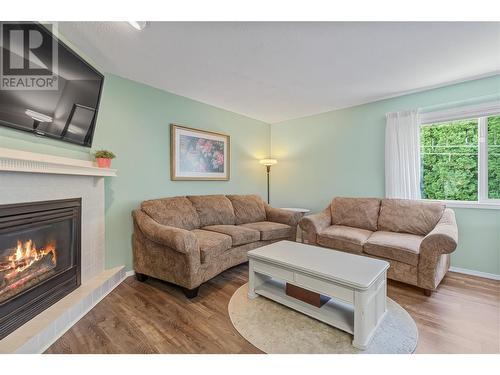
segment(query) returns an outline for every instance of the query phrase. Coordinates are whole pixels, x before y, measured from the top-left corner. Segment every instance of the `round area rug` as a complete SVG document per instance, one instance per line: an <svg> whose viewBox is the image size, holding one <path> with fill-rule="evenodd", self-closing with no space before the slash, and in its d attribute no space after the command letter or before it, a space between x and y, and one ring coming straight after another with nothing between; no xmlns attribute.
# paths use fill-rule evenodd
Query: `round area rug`
<svg viewBox="0 0 500 375"><path fill-rule="evenodd" d="M418 331L414 321L402 307L391 299L387 298L387 312L367 349L363 351L352 347L352 335L295 311L278 303L261 296L252 300L247 297L248 283L237 290L231 298L228 307L229 315L235 329L250 343L265 353L274 354L293 353L326 354L410 354L415 350L418 338Z"/></svg>

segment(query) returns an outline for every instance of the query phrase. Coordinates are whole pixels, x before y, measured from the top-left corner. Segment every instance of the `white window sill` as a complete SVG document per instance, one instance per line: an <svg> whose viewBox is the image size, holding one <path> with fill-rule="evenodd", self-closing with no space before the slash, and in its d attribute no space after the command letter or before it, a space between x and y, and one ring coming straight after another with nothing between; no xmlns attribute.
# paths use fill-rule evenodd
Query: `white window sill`
<svg viewBox="0 0 500 375"><path fill-rule="evenodd" d="M445 203L447 207L452 208L467 208L490 209L495 209L500 210L500 200L493 200L490 202L481 202L463 201L443 200L439 200L421 199L424 201L429 201L440 202Z"/></svg>

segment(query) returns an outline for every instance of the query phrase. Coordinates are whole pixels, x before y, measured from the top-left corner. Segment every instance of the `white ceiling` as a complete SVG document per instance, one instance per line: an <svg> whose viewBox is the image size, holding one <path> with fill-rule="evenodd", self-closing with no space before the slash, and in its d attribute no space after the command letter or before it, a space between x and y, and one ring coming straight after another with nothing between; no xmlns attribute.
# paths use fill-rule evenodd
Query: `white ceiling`
<svg viewBox="0 0 500 375"><path fill-rule="evenodd" d="M255 22L207 23L152 22L142 31L137 31L125 22L65 22L59 24L60 32L106 71L174 93L270 123L296 118L395 96L410 92L494 74L500 72L500 23L452 22L427 23L353 22L310 23L306 22Z"/></svg>

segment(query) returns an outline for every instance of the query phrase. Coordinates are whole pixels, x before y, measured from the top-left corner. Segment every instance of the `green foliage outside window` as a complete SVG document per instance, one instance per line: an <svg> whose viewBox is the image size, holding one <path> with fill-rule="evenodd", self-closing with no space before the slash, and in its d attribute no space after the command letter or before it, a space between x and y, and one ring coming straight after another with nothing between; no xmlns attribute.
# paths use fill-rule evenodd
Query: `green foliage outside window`
<svg viewBox="0 0 500 375"><path fill-rule="evenodd" d="M422 198L433 199L473 201L478 200L478 123L477 119L470 119L430 125L421 127L422 181L423 179Z"/></svg>
<svg viewBox="0 0 500 375"><path fill-rule="evenodd" d="M421 131L422 185L422 197L429 199L472 201L478 201L478 119L469 119L422 126ZM490 199L500 199L500 116L488 118L488 195Z"/></svg>
<svg viewBox="0 0 500 375"><path fill-rule="evenodd" d="M500 116L488 118L488 195L490 199L500 199Z"/></svg>

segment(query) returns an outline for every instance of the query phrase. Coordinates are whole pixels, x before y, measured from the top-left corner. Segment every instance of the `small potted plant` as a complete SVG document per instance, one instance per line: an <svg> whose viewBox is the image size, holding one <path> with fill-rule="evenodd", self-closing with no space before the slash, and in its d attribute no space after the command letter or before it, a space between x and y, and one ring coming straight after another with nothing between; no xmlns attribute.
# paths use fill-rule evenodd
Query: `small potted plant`
<svg viewBox="0 0 500 375"><path fill-rule="evenodd" d="M106 150L100 150L95 152L95 157L98 167L103 168L110 168L111 164L111 159L115 158L115 154L113 152Z"/></svg>

